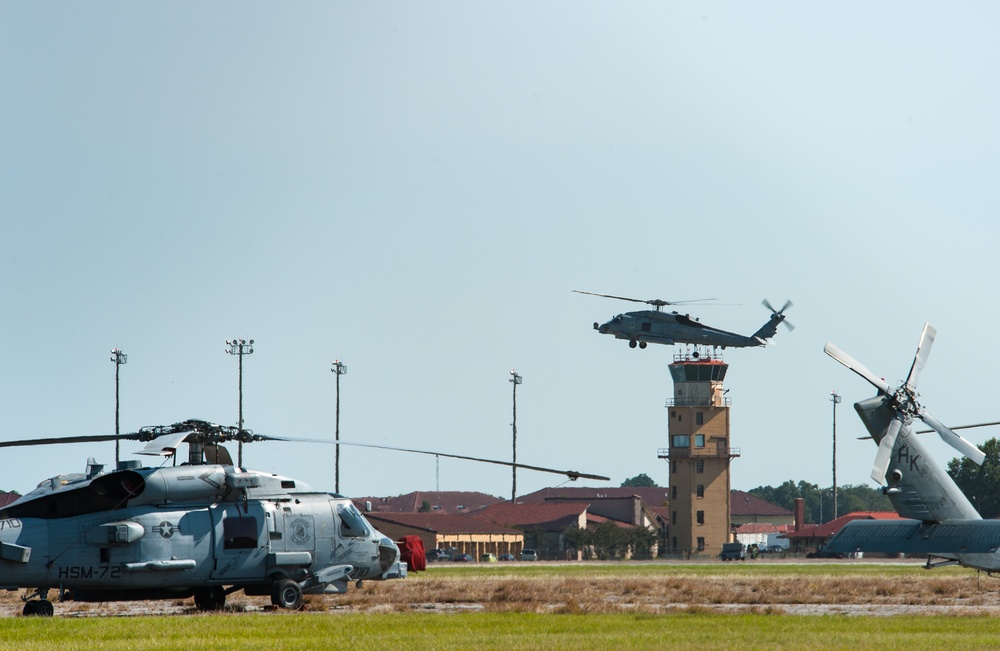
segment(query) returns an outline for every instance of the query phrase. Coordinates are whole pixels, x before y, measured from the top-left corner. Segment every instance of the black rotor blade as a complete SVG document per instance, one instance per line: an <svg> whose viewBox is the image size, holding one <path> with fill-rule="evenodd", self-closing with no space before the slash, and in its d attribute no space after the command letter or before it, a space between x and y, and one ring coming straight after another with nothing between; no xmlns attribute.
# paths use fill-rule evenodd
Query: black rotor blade
<svg viewBox="0 0 1000 651"><path fill-rule="evenodd" d="M589 292L577 290L572 290L573 292L578 293L600 297L604 297L627 301L634 302L642 303L646 303L647 301L640 299L611 295L596 293Z"/></svg>
<svg viewBox="0 0 1000 651"><path fill-rule="evenodd" d="M136 432L131 434L111 435L100 435L30 439L25 439L10 441L0 441L0 448L9 447L45 445L76 443L97 442L101 442L119 440L138 440L139 436Z"/></svg>
<svg viewBox="0 0 1000 651"><path fill-rule="evenodd" d="M588 292L579 290L572 290L572 292L601 297L604 297L633 302L643 303L660 307L665 306L689 304L708 301L716 301L716 298L705 298L676 301L667 301L660 299L654 299L648 300L604 294Z"/></svg>
<svg viewBox="0 0 1000 651"><path fill-rule="evenodd" d="M990 422L967 425L952 427L948 429L954 430L969 429L981 427L994 426L1000 425L1000 420L995 422ZM922 434L931 433L937 431L932 429L928 429L924 430L919 430L914 433L918 434Z"/></svg>
<svg viewBox="0 0 1000 651"><path fill-rule="evenodd" d="M254 435L261 440L319 443L326 444L389 450L465 460L488 463L510 467L562 475L574 480L581 478L602 481L610 481L609 477L570 470L560 470L526 464L461 455L375 444L344 441L287 437L278 437L262 435Z"/></svg>

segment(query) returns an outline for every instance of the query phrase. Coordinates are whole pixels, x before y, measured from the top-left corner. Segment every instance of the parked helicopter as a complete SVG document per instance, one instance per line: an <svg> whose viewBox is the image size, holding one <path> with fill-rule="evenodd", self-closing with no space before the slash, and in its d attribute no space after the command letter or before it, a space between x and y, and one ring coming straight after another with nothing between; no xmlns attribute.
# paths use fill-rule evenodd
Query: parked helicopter
<svg viewBox="0 0 1000 651"><path fill-rule="evenodd" d="M705 325L685 314L676 311L663 312L662 307L716 300L712 299L698 299L672 302L659 299L646 300L574 290L578 293L652 305L656 309L622 313L603 324L594 323L593 328L603 334L611 334L617 339L628 340L630 348L646 349L648 342L669 345L680 343L720 347L753 347L766 345L775 334L779 323L784 323L791 331L795 327L786 320L784 312L792 306L792 301L787 301L780 310L776 309L765 299L762 303L771 313L770 320L752 335L746 336L722 330Z"/></svg>
<svg viewBox="0 0 1000 651"><path fill-rule="evenodd" d="M198 610L222 610L228 595L241 589L247 595L269 595L275 607L300 609L305 594L344 594L350 582L404 578L408 571L395 542L375 529L346 496L318 491L293 478L234 466L222 442L297 441L396 449L386 446L268 436L193 419L164 427L150 427L128 434L0 441L0 447L108 441L118 439L148 442L139 454L173 456L183 442L190 447L186 464L151 468L134 461L122 462L110 473L90 459L84 474L58 475L40 483L36 489L0 510L0 589L26 589L24 615L52 616L55 611L48 592L57 589L59 601L116 601L193 598ZM449 454L404 450L479 461L600 480L607 477Z"/></svg>
<svg viewBox="0 0 1000 651"><path fill-rule="evenodd" d="M834 345L827 342L824 351L830 356L871 383L880 392L875 397L855 403L855 410L879 447L871 477L886 486L884 490L902 520L857 520L850 522L830 540L822 551L832 553L874 552L895 554L899 553L928 555L927 568L958 564L992 573L1000 570L1000 520L984 520L946 471L936 463L919 439L920 432L912 432L913 419L921 419L948 444L980 466L986 457L981 450L930 415L917 400L917 381L926 362L937 331L926 323L907 380L894 388Z"/></svg>

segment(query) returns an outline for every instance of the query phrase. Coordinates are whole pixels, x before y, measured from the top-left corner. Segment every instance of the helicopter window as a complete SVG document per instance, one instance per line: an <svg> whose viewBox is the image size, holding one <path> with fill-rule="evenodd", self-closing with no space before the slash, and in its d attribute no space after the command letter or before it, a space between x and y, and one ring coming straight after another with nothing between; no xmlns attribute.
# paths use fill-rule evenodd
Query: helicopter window
<svg viewBox="0 0 1000 651"><path fill-rule="evenodd" d="M641 328L640 328L642 332L650 332L651 330L651 322L642 322L641 324Z"/></svg>
<svg viewBox="0 0 1000 651"><path fill-rule="evenodd" d="M619 314L612 319L612 323L617 324L618 324L622 323L623 317Z"/></svg>
<svg viewBox="0 0 1000 651"><path fill-rule="evenodd" d="M341 507L338 511L338 515L341 523L341 534L347 537L362 537L368 535L368 529L365 525L365 520L353 505Z"/></svg>
<svg viewBox="0 0 1000 651"><path fill-rule="evenodd" d="M258 528L256 518L244 516L242 517L230 518L228 517L223 520L224 534L224 545L225 549L255 549L257 546L257 536Z"/></svg>

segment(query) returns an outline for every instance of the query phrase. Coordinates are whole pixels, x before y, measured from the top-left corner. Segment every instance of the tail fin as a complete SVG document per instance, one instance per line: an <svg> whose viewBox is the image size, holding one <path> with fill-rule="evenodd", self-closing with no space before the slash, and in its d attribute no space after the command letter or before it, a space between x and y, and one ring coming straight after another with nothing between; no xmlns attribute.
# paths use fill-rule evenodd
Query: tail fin
<svg viewBox="0 0 1000 651"><path fill-rule="evenodd" d="M776 334L778 324L784 322L786 327L790 330L795 329L790 322L785 321L786 317L783 313L793 305L789 299L780 310L774 308L766 298L761 303L772 312L770 319L756 332L751 336L764 344Z"/></svg>

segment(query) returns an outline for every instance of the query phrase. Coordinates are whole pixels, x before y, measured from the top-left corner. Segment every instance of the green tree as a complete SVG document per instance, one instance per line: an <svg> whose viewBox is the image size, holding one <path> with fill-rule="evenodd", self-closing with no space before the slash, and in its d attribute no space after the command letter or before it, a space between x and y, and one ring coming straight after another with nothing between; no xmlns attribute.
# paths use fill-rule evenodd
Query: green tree
<svg viewBox="0 0 1000 651"><path fill-rule="evenodd" d="M965 457L952 459L948 464L947 472L979 512L982 517L988 519L1000 516L1000 442L993 437L978 447L987 455L981 467Z"/></svg>
<svg viewBox="0 0 1000 651"><path fill-rule="evenodd" d="M422 503L417 512L424 513L428 513L432 511L432 506L429 501L425 499Z"/></svg>
<svg viewBox="0 0 1000 651"><path fill-rule="evenodd" d="M621 487L658 487L657 483L645 473L642 473L634 477L627 479L621 483Z"/></svg>
<svg viewBox="0 0 1000 651"><path fill-rule="evenodd" d="M833 519L832 487L821 488L817 485L802 481L796 483L792 480L788 480L777 487L765 486L752 489L748 493L794 512L795 498L804 498L805 516L805 524L817 524L827 522ZM892 511L893 507L889 499L880 490L863 485L846 485L837 487L837 515L841 516L854 511Z"/></svg>

